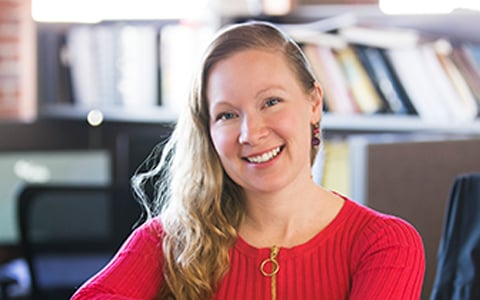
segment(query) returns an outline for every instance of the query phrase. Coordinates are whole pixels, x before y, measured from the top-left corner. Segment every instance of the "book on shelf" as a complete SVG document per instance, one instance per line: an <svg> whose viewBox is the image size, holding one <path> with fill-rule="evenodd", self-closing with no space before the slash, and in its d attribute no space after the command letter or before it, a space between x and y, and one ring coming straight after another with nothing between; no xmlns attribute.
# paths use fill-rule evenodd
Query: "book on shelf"
<svg viewBox="0 0 480 300"><path fill-rule="evenodd" d="M335 191L347 196L351 196L351 173L350 148L347 140L340 139L331 139L323 141L324 150L323 159L323 171L320 184L327 189Z"/></svg>
<svg viewBox="0 0 480 300"><path fill-rule="evenodd" d="M464 47L466 51L470 54L474 63L477 67L480 67L480 44L470 43L464 43Z"/></svg>
<svg viewBox="0 0 480 300"><path fill-rule="evenodd" d="M458 112L459 115L462 119L471 120L475 119L478 114L478 105L474 95L463 75L451 57L452 50L452 46L448 40L441 39L436 42L435 51L436 49L437 58L444 71L456 93L458 101L455 101L454 105Z"/></svg>
<svg viewBox="0 0 480 300"><path fill-rule="evenodd" d="M465 43L456 43L452 45L452 50L450 56L454 64L455 64L470 88L475 97L477 101L477 106L480 106L480 65L476 63L474 59L468 51Z"/></svg>
<svg viewBox="0 0 480 300"><path fill-rule="evenodd" d="M470 121L474 119L476 115L476 112L472 112L470 108L465 104L455 88L452 81L448 76L447 72L443 67L439 61L435 44L430 45L428 44L421 47L424 62L431 79L432 89L436 92L439 103L436 104L446 111L448 117L448 121L459 122Z"/></svg>
<svg viewBox="0 0 480 300"><path fill-rule="evenodd" d="M37 55L38 67L40 71L40 75L38 79L38 93L42 103L49 104L73 104L73 96L70 65L68 55L66 40L65 36L54 30L50 30L38 29Z"/></svg>
<svg viewBox="0 0 480 300"><path fill-rule="evenodd" d="M417 47L409 47L411 48L393 49L389 49L386 54L393 68L405 89L415 108L421 118L426 121L443 121L448 120L447 112L441 107L441 103L437 102L438 98L436 92L431 84L431 74L428 73L424 64L421 50Z"/></svg>
<svg viewBox="0 0 480 300"><path fill-rule="evenodd" d="M367 114L377 113L384 110L384 105L382 100L375 89L364 67L358 58L358 57L351 46L339 49L336 49L335 54L343 69L355 100L361 112Z"/></svg>
<svg viewBox="0 0 480 300"><path fill-rule="evenodd" d="M390 65L385 58L384 54L384 50L379 48L360 45L354 45L353 48L373 83L378 93L385 102L385 108L386 112L397 114L417 114L414 108L397 77L395 75Z"/></svg>
<svg viewBox="0 0 480 300"><path fill-rule="evenodd" d="M326 109L329 112L340 114L351 114L356 113L359 111L352 94L345 75L333 52L333 49L327 46L312 44L306 44L303 48L305 54L310 62L314 73L322 87L324 92L324 97Z"/></svg>
<svg viewBox="0 0 480 300"><path fill-rule="evenodd" d="M120 36L121 26L113 24L103 24L92 27L92 37L96 46L94 51L96 52L90 53L95 56L97 62L96 66L98 79L97 84L99 102L101 102L105 106L122 105L121 93L117 85L117 82L120 77L120 63L121 59L119 55L121 45L120 44Z"/></svg>
<svg viewBox="0 0 480 300"><path fill-rule="evenodd" d="M159 56L158 31L154 26L148 25L124 25L120 31L118 57L116 62L118 78L116 82L120 95L122 105L133 108L147 108L156 106L160 104L159 96L158 73Z"/></svg>
<svg viewBox="0 0 480 300"><path fill-rule="evenodd" d="M178 113L179 108L182 107L181 102L186 100L188 96L188 88L193 80L195 67L199 62L204 50L214 33L211 28L202 24L192 23L181 23L177 24L170 24L163 27L161 31L160 40L160 59L162 78L162 86L161 90L162 105L169 110Z"/></svg>
<svg viewBox="0 0 480 300"><path fill-rule="evenodd" d="M433 122L470 122L475 118L476 114L469 104L470 100L462 99L462 95L458 93L445 69L439 60L435 46L431 43L426 43L415 47L396 49L388 49L387 55L406 90L420 117L426 121Z"/></svg>
<svg viewBox="0 0 480 300"><path fill-rule="evenodd" d="M93 107L100 105L98 86L99 82L97 70L97 60L95 56L96 47L93 34L94 28L93 26L85 25L80 25L72 27L67 33L67 43L72 82L73 98L74 104L82 106Z"/></svg>
<svg viewBox="0 0 480 300"><path fill-rule="evenodd" d="M80 25L74 26L66 33L73 90L75 104L86 107L107 107L116 106L131 107L139 109L159 105L158 62L158 30L152 25L104 24L96 25Z"/></svg>

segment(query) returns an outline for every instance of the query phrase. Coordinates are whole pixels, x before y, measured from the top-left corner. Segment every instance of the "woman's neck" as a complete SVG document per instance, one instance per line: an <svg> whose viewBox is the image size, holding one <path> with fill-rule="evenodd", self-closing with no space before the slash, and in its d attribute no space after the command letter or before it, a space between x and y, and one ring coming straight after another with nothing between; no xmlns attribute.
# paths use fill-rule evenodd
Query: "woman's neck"
<svg viewBox="0 0 480 300"><path fill-rule="evenodd" d="M314 236L333 220L343 204L343 200L318 186L313 181L300 190L291 192L281 191L267 195L247 195L245 217L239 229L239 233L242 238L250 244L257 247L268 247L275 245L286 247L291 247L305 242Z"/></svg>

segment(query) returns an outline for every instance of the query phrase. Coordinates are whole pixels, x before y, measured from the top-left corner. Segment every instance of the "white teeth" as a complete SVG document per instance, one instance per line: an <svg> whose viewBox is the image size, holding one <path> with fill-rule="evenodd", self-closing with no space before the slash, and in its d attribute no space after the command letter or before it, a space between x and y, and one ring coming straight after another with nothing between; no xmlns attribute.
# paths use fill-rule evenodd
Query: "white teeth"
<svg viewBox="0 0 480 300"><path fill-rule="evenodd" d="M276 148L263 154L257 156L245 158L248 159L246 160L252 163L263 163L268 161L272 159L278 155L281 149L282 148L278 147Z"/></svg>

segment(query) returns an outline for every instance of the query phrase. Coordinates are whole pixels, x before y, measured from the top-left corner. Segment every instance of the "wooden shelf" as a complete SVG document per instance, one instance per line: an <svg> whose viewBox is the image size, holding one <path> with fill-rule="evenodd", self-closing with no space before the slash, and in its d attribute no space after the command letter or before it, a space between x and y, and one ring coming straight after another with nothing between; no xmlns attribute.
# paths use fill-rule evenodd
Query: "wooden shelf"
<svg viewBox="0 0 480 300"><path fill-rule="evenodd" d="M174 122L177 118L177 113L163 107L157 106L159 107L134 108L130 107L106 107L102 108L92 107L86 107L62 105L45 105L40 108L39 114L40 118L58 119L86 120L89 112L93 110L99 110L103 114L105 122L122 122L145 123L169 123Z"/></svg>
<svg viewBox="0 0 480 300"><path fill-rule="evenodd" d="M327 131L340 131L357 132L361 131L376 132L431 132L452 133L474 135L480 134L480 120L464 123L448 123L426 122L415 116L380 115L340 115L324 114L322 121L322 128Z"/></svg>
<svg viewBox="0 0 480 300"><path fill-rule="evenodd" d="M432 132L451 133L480 135L480 119L474 122L462 123L444 123L426 122L415 116L377 115L337 115L326 113L322 119L322 129L326 131L367 132ZM105 122L161 123L172 123L176 121L178 114L166 108L160 106L140 109L125 107L91 108L65 105L61 106L52 105L50 106L43 106L40 111L40 117L52 119L67 119L86 120L88 113L94 109L97 109L103 113Z"/></svg>

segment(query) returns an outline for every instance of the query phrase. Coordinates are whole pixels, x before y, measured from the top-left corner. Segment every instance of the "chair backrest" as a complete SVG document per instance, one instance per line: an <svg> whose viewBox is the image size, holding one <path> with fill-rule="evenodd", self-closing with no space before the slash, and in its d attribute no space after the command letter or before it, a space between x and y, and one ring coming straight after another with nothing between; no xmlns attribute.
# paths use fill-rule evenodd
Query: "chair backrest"
<svg viewBox="0 0 480 300"><path fill-rule="evenodd" d="M18 198L18 217L21 236L22 246L31 274L33 299L68 299L78 286L103 267L115 253L117 245L114 235L112 205L112 189L104 186L56 185L28 185L20 190Z"/></svg>
<svg viewBox="0 0 480 300"><path fill-rule="evenodd" d="M469 300L480 299L480 173L470 173L457 176L452 187L444 221L443 232L439 248L437 272L430 300Z"/></svg>

